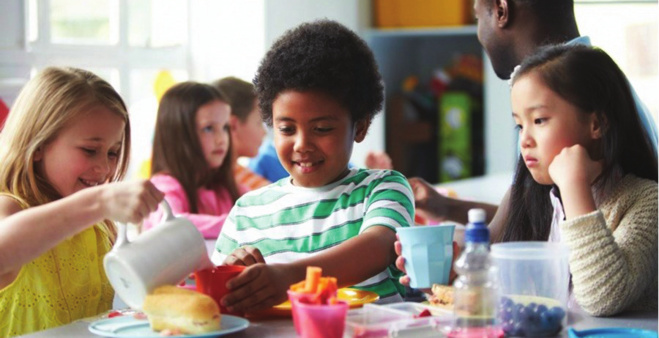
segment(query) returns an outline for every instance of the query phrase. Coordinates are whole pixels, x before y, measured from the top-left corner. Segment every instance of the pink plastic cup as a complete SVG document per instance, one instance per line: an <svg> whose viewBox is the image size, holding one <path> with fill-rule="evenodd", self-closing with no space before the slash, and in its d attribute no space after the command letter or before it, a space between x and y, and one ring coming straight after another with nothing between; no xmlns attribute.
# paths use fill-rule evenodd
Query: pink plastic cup
<svg viewBox="0 0 659 338"><path fill-rule="evenodd" d="M220 308L220 312L223 314L229 314L241 316L244 315L241 313L232 313L222 306L220 301L228 292L226 285L227 282L242 272L245 268L245 266L222 265L207 269L201 270L195 272L196 290L213 298Z"/></svg>
<svg viewBox="0 0 659 338"><path fill-rule="evenodd" d="M318 305L306 304L297 300L292 300L292 312L297 334L303 338L341 338L343 335L348 307L348 303L344 301L338 301L338 303L333 305Z"/></svg>
<svg viewBox="0 0 659 338"><path fill-rule="evenodd" d="M289 300L291 304L291 313L293 320L295 329L297 334L300 335L301 333L300 329L299 322L296 318L296 314L295 309L296 305L300 300L305 301L308 303L312 302L311 297L312 299L313 295L308 293L301 293L288 290L287 292Z"/></svg>

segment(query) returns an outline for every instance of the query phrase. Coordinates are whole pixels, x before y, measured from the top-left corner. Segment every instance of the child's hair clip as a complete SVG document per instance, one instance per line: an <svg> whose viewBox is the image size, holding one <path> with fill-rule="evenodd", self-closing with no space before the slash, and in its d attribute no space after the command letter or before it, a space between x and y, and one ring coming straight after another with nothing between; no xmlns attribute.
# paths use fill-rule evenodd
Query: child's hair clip
<svg viewBox="0 0 659 338"><path fill-rule="evenodd" d="M522 66L518 65L517 66L516 65L511 73L510 77L508 81L509 87L512 88L513 83L516 76L518 72L521 67Z"/></svg>

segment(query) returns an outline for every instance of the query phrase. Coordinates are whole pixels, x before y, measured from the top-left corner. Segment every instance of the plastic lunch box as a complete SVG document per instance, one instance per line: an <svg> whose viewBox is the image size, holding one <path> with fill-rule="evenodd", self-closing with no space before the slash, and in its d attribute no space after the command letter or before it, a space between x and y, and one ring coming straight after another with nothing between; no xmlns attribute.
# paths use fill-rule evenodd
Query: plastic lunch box
<svg viewBox="0 0 659 338"><path fill-rule="evenodd" d="M451 311L418 303L407 302L382 305L372 304L365 304L362 308L350 310L347 314L344 337L368 338L377 337L435 337L445 335L448 331L453 319ZM430 311L431 316L417 317L426 309Z"/></svg>

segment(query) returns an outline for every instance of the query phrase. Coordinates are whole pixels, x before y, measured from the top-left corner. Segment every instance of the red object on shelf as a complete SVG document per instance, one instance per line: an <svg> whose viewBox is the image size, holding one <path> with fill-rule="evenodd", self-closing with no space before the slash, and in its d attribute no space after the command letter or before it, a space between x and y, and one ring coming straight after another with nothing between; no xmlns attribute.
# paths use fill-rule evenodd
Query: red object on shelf
<svg viewBox="0 0 659 338"><path fill-rule="evenodd" d="M0 99L0 130L2 129L5 120L8 115L9 111L9 109L1 98Z"/></svg>

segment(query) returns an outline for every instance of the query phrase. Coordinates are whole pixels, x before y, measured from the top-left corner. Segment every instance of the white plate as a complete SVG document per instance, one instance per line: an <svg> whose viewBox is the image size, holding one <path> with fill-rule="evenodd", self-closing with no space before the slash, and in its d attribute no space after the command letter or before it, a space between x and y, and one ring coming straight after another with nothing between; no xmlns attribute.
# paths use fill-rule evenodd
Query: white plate
<svg viewBox="0 0 659 338"><path fill-rule="evenodd" d="M120 316L96 321L90 324L88 330L94 334L106 337L162 337L159 333L152 330L147 319L137 319L132 316ZM246 329L249 325L249 321L240 317L228 315L221 315L221 330L195 335L181 335L181 336L198 338L209 337L214 337L236 332Z"/></svg>

